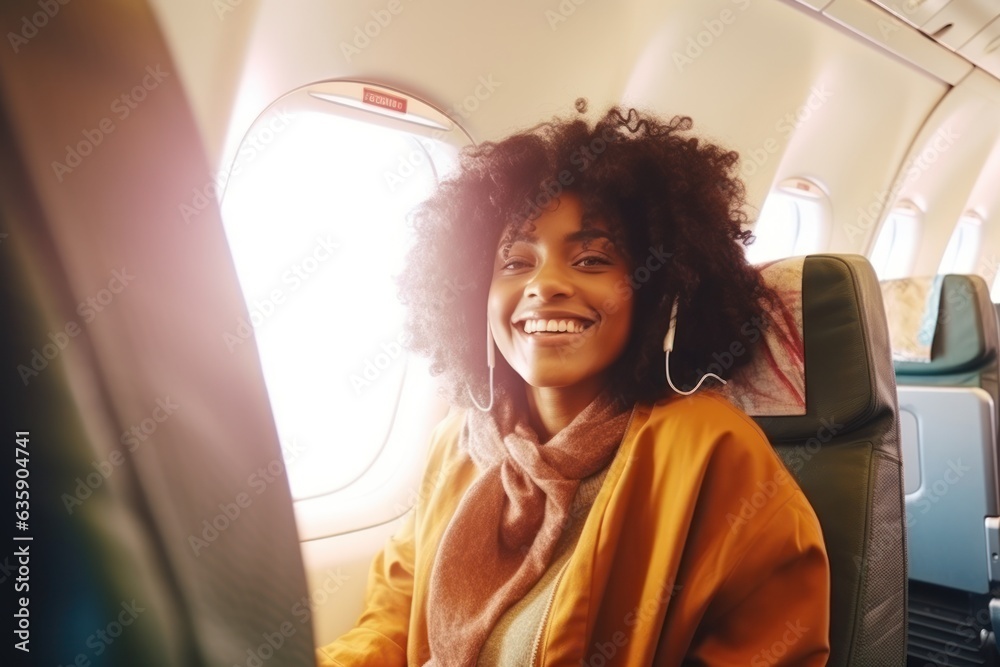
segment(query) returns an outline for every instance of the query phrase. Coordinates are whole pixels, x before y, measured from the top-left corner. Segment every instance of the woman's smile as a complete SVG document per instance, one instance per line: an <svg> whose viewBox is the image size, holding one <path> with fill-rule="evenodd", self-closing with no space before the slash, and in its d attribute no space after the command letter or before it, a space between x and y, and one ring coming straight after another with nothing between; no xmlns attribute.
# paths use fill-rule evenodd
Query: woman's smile
<svg viewBox="0 0 1000 667"><path fill-rule="evenodd" d="M533 334L562 333L581 334L593 323L589 321L575 319L535 318L536 319L524 320L522 328L525 334Z"/></svg>
<svg viewBox="0 0 1000 667"><path fill-rule="evenodd" d="M585 336L592 335L593 321L575 319L555 318L548 319L540 318L525 321L513 327L518 339L526 345L531 345L539 347L557 347L568 346L572 348L581 344Z"/></svg>

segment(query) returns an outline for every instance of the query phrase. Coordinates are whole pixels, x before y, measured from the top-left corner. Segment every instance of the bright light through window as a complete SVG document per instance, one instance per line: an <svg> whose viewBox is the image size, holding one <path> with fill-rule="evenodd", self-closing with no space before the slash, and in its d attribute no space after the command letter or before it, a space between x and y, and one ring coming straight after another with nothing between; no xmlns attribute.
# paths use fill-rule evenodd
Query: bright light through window
<svg viewBox="0 0 1000 667"><path fill-rule="evenodd" d="M272 109L256 122L240 148L223 203L225 229L250 315L294 498L299 499L339 490L362 474L378 454L392 422L406 367L406 355L398 343L403 315L394 279L409 244L407 213L430 193L437 182L431 156L440 164L454 161L455 150L441 141L316 110ZM236 348L242 343L238 333L228 344Z"/></svg>
<svg viewBox="0 0 1000 667"><path fill-rule="evenodd" d="M906 277L909 275L916 250L920 227L920 211L913 203L903 202L891 211L883 224L869 258L880 280L888 280Z"/></svg>
<svg viewBox="0 0 1000 667"><path fill-rule="evenodd" d="M762 208L753 232L756 238L746 251L746 256L751 263L761 263L786 257L809 254L820 249L824 231L828 223L828 201L824 192L813 183L804 179L791 179L784 182L768 196Z"/></svg>
<svg viewBox="0 0 1000 667"><path fill-rule="evenodd" d="M978 255L981 235L981 218L975 212L969 212L962 216L955 228L944 253L938 272L940 274L954 273L959 274L970 274L974 272L976 260Z"/></svg>

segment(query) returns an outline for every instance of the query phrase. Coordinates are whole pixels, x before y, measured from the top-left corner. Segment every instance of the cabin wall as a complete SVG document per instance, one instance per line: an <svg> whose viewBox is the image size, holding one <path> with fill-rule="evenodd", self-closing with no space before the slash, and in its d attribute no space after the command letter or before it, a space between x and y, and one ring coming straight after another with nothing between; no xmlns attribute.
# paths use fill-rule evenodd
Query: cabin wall
<svg viewBox="0 0 1000 667"><path fill-rule="evenodd" d="M997 209L1000 197L1000 155L1000 82L978 69L949 91L925 124L904 161L904 174L900 175L899 197L913 200L925 213L923 234L913 268L913 274L934 274L956 223L964 212L974 210L984 217L984 229L991 232L998 222ZM991 282L996 271L995 261L988 261L998 243L995 234L986 233L975 271Z"/></svg>
<svg viewBox="0 0 1000 667"><path fill-rule="evenodd" d="M244 69L251 30L256 23L260 0L236 0L209 2L194 0L150 0L150 4L159 21L161 30L171 47L174 64L179 73L200 129L210 163L218 166L222 159L222 148L229 129L231 112Z"/></svg>
<svg viewBox="0 0 1000 667"><path fill-rule="evenodd" d="M774 2L745 3L728 0L685 4L682 11L656 21L664 26L638 62L626 93L628 100L656 109L679 109L695 118L696 128L739 151L750 204L759 207L775 183L794 176L812 179L830 196L834 216L827 237L827 251L865 253L872 243L879 219L878 210L915 135L948 86L797 5ZM732 21L711 41L707 36L725 17Z"/></svg>

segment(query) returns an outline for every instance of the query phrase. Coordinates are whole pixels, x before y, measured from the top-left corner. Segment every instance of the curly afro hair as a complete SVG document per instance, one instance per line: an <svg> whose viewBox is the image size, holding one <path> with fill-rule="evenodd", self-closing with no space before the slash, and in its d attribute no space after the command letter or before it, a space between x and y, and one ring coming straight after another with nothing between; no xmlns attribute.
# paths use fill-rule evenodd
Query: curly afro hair
<svg viewBox="0 0 1000 667"><path fill-rule="evenodd" d="M399 281L401 298L407 307L405 335L408 348L431 358L432 374L444 374L447 397L454 405L470 406L469 390L482 400L489 394L486 358L486 306L498 243L530 223L563 192L578 196L588 219L601 219L611 228L615 243L630 262L634 320L626 349L612 369L613 391L626 402L655 402L671 393L664 376L663 345L675 296L679 299L678 324L670 374L678 388L691 388L710 365L725 378L750 359L750 354L725 355L735 343L745 343L749 323L760 323L763 301L775 298L745 258L744 246L751 242L743 184L736 176L738 154L689 135L692 119L678 116L668 121L615 106L592 126L580 118L547 122L502 140L464 149L457 173L441 183L434 194L412 214L416 240ZM497 354L496 392L522 395L523 381Z"/></svg>

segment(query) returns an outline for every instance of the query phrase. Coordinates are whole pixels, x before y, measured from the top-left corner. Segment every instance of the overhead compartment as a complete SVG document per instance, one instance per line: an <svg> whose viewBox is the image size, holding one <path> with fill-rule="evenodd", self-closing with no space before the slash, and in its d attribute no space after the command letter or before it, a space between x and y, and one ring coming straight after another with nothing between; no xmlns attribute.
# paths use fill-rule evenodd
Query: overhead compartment
<svg viewBox="0 0 1000 667"><path fill-rule="evenodd" d="M873 0L875 4L881 6L903 20L919 28L947 5L964 4L959 0Z"/></svg>
<svg viewBox="0 0 1000 667"><path fill-rule="evenodd" d="M1000 17L997 17L988 25L966 43L963 47L959 49L958 53L995 77L1000 78Z"/></svg>
<svg viewBox="0 0 1000 667"><path fill-rule="evenodd" d="M800 4L811 8L951 85L965 78L975 66L1000 80L1000 0L795 0Z"/></svg>
<svg viewBox="0 0 1000 667"><path fill-rule="evenodd" d="M892 19L883 8L865 0L835 0L821 12L827 17L866 38L950 85L955 85L973 69L971 64L950 50L939 45L917 31L902 25L894 25ZM927 4L935 0L926 0Z"/></svg>
<svg viewBox="0 0 1000 667"><path fill-rule="evenodd" d="M953 0L919 27L923 32L949 48L956 51L960 49L995 19L1000 16L1000 3L995 0Z"/></svg>

